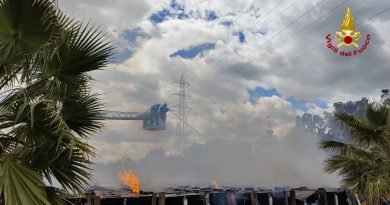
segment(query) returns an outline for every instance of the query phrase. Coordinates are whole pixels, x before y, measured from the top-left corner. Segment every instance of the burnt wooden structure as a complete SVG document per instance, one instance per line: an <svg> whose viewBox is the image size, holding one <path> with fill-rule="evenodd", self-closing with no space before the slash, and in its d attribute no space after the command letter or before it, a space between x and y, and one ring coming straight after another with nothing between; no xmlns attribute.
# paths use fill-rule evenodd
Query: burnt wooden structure
<svg viewBox="0 0 390 205"><path fill-rule="evenodd" d="M291 189L281 192L260 192L252 190L239 191L235 190L219 191L221 190L195 193L149 193L140 195L124 196L97 196L94 194L88 194L83 198L71 198L67 199L67 205L86 205L84 204L93 205L315 205L349 205L348 200L353 201L350 196L354 196L343 190L328 190L324 189L310 190Z"/></svg>

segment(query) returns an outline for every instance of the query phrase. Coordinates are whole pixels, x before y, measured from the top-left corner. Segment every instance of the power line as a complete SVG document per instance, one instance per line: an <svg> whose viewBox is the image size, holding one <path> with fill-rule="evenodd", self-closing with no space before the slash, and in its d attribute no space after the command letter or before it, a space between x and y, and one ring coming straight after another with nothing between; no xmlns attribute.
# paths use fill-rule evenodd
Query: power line
<svg viewBox="0 0 390 205"><path fill-rule="evenodd" d="M356 25L360 25L368 21L369 21L379 15L387 11L388 10L390 10L390 7L389 7L387 8L386 8L372 16L367 18L363 20L359 23Z"/></svg>
<svg viewBox="0 0 390 205"><path fill-rule="evenodd" d="M282 32L296 23L305 16L313 10L320 4L325 0L320 0L312 7L297 18L280 30L274 35L260 45L259 47L255 48L255 50L259 49L260 47L264 45L269 41L273 39L273 37L274 37ZM218 78L228 70L225 70L221 72L220 75L215 76L212 80L216 80ZM215 64L217 65L209 65L211 66L215 66L220 64ZM220 63L222 61L215 61ZM250 53L252 53L251 51Z"/></svg>
<svg viewBox="0 0 390 205"><path fill-rule="evenodd" d="M272 11L280 5L284 0L282 0L278 2L277 5L276 5L269 10L269 12L266 12L268 13L263 16L259 18L263 20L270 14L270 11ZM284 12L288 9L292 7L297 1L298 0L293 1L289 6L288 6L278 13L282 13ZM213 67L217 66L222 62L220 61L215 61L210 65L209 66L209 67ZM257 22L252 25L252 26L247 29L249 29L254 28L252 27L260 22ZM229 46L230 45L226 46L229 47ZM214 78L215 79L218 77Z"/></svg>
<svg viewBox="0 0 390 205"><path fill-rule="evenodd" d="M187 121L186 123L188 127L192 129L196 134L206 139L207 137L204 135L199 131L192 125ZM173 113L175 116L176 118L177 116L177 114Z"/></svg>
<svg viewBox="0 0 390 205"><path fill-rule="evenodd" d="M323 42L319 42L319 43L315 45L307 50L306 50L300 54L294 57L287 60L285 64L281 67L272 70L275 71L279 70L281 69L288 65L288 63L293 61L301 57L306 54L310 54L314 52L311 51L317 50L322 44L323 46ZM390 7L388 7L376 13L369 17L364 19L357 24L356 24L357 26L362 24L371 20L377 16L389 10L390 10Z"/></svg>
<svg viewBox="0 0 390 205"><path fill-rule="evenodd" d="M206 139L207 137L204 135L189 123L187 122L188 127L189 127L196 133L200 136Z"/></svg>
<svg viewBox="0 0 390 205"><path fill-rule="evenodd" d="M253 0L249 5L242 10L241 9L240 15L239 15L235 18L233 19L232 23L237 23L237 20L243 15L246 10L251 8L256 2L258 0ZM192 38L187 41L192 42L196 37L196 35L192 35ZM174 77L174 79L177 79L175 75L170 72L169 73L170 75ZM222 39L217 39L220 40Z"/></svg>
<svg viewBox="0 0 390 205"><path fill-rule="evenodd" d="M288 63L296 60L303 56L308 54L312 54L313 52L311 51L317 50L322 44L323 46L323 42L318 42L320 43L316 44L312 47L304 51L298 55L291 58L286 61L283 66L272 70L272 71L276 71L281 69L290 64ZM366 22L383 13L388 10L390 10L390 7L386 8L365 19L360 22L357 24L355 25L360 25Z"/></svg>
<svg viewBox="0 0 390 205"><path fill-rule="evenodd" d="M269 50L273 50L287 40L297 35L297 34L302 32L316 22L314 21L304 27L303 29L299 30L296 32L291 36L284 40L280 43L275 46L274 46ZM317 44L314 46L305 51L300 55L294 57L287 61L289 62L294 59L296 59L304 55L313 50L315 50L323 43L321 42L318 44ZM375 17L381 14L390 9L390 8L386 8L378 12L372 16L369 17L357 24L358 25L370 20ZM330 10L324 15L317 19L315 20L317 20L326 16L333 12L343 4L349 1L350 0L345 0L339 4L335 7ZM227 70L224 71L219 74L221 75L216 76L216 77L212 79L215 80L227 71ZM317 5L323 1L321 1L316 4ZM315 8L312 8L309 10L313 10ZM249 53L253 53L254 50ZM256 50L259 49L258 47ZM272 38L273 37L269 38L272 39ZM261 44L264 45L264 44L265 43ZM279 67L278 70L280 69Z"/></svg>
<svg viewBox="0 0 390 205"><path fill-rule="evenodd" d="M270 41L275 37L296 23L305 16L313 10L320 4L326 0L320 0L320 1L316 3L313 7L297 18L288 25L283 28L280 30L275 34L269 38L264 42L260 45L260 47Z"/></svg>
<svg viewBox="0 0 390 205"><path fill-rule="evenodd" d="M263 20L266 19L267 16L276 8L282 3L283 3L284 0L282 0L280 1L265 14L264 16L260 17L261 21L257 22L256 22L249 27L249 28L253 28L256 24L261 23L262 23Z"/></svg>
<svg viewBox="0 0 390 205"><path fill-rule="evenodd" d="M293 2L282 11L281 13L285 13L283 12L287 10L294 5L298 0L296 0Z"/></svg>
<svg viewBox="0 0 390 205"><path fill-rule="evenodd" d="M283 40L281 40L279 44L277 44L269 49L268 51L272 51L273 50L277 47L281 45L285 42L298 34L302 32L308 28L315 23L318 19L323 18L329 15L337 9L342 5L346 3L351 0L345 0L343 1L335 7L330 10L324 15L315 20L308 24L304 27L291 35L289 35L289 37Z"/></svg>
<svg viewBox="0 0 390 205"><path fill-rule="evenodd" d="M308 49L304 51L300 54L294 57L289 59L286 61L285 62L283 66L273 70L274 71L280 70L281 69L290 64L288 63L291 62L292 62L298 59L304 55L310 54L314 53L311 51L317 50L322 44L323 46L323 42L319 42L319 43ZM389 10L390 10L390 7L388 7L363 20L357 24L355 25L360 25L371 20L377 16ZM204 137L205 137L204 135L191 125L187 122L186 123L188 127L189 127L196 132L199 136ZM337 8L333 8L330 12L336 9ZM329 11L326 15L330 14Z"/></svg>
<svg viewBox="0 0 390 205"><path fill-rule="evenodd" d="M244 12L252 7L257 0L253 0L251 4L246 7L241 11L240 15L235 18L238 19L242 16Z"/></svg>
<svg viewBox="0 0 390 205"><path fill-rule="evenodd" d="M319 43L307 50L301 53L301 54L290 59L288 62L290 62L298 58L299 58L308 53L312 53L311 51L318 49L323 43L324 42L319 42ZM372 19L388 10L390 10L390 7L386 8L365 19L358 23L357 26L362 24ZM278 68L273 71L278 70L289 64L287 63L282 67Z"/></svg>
<svg viewBox="0 0 390 205"><path fill-rule="evenodd" d="M235 18L234 19L232 22L232 23L236 23L240 26L237 21L244 13L247 9L249 9L254 5L257 0L253 0L249 5L242 10L241 9L240 15L239 15ZM197 36L195 35L193 35L191 39L189 41L195 40L193 39ZM225 33L227 32L222 32ZM222 39L217 39L220 40Z"/></svg>

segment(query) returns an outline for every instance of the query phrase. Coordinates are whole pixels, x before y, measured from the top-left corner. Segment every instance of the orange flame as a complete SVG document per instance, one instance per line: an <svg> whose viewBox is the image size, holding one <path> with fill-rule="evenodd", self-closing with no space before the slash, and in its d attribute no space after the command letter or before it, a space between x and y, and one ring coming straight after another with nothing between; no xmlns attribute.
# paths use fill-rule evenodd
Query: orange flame
<svg viewBox="0 0 390 205"><path fill-rule="evenodd" d="M139 193L140 191L140 182L138 177L133 173L131 169L130 169L126 171L122 171L118 172L118 176L122 183L126 185L130 186L132 192L135 193Z"/></svg>
<svg viewBox="0 0 390 205"><path fill-rule="evenodd" d="M212 180L212 184L214 189L219 189L220 185L219 185L218 181L214 180Z"/></svg>

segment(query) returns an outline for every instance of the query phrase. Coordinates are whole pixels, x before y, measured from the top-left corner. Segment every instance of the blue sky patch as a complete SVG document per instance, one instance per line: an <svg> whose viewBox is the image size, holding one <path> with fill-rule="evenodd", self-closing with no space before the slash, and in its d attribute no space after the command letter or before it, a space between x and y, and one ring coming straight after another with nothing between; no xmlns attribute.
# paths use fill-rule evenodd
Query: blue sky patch
<svg viewBox="0 0 390 205"><path fill-rule="evenodd" d="M308 108L307 109L306 101L302 100L297 100L296 98L289 96L286 100L292 104L293 108L304 111L305 112L307 112Z"/></svg>
<svg viewBox="0 0 390 205"><path fill-rule="evenodd" d="M269 89L258 86L254 89L248 89L247 91L249 94L249 101L252 103L256 103L257 100L261 97L268 97L277 96L281 97L281 94L274 88L269 88Z"/></svg>
<svg viewBox="0 0 390 205"><path fill-rule="evenodd" d="M180 10L184 11L184 5L179 4L176 0L172 0L170 4L170 7L175 10Z"/></svg>
<svg viewBox="0 0 390 205"><path fill-rule="evenodd" d="M218 18L215 12L216 11L211 11L207 10L206 12L207 20L212 21L217 19Z"/></svg>
<svg viewBox="0 0 390 205"><path fill-rule="evenodd" d="M207 50L215 49L215 44L211 43L204 43L206 44L197 45L199 46L192 47L189 49L183 49L176 52L170 55L170 57L174 57L179 56L186 59L190 59L195 57L200 53L206 50Z"/></svg>
<svg viewBox="0 0 390 205"><path fill-rule="evenodd" d="M188 19L189 17L189 15L183 12L182 13L178 13L177 16L177 18L182 20L183 19Z"/></svg>
<svg viewBox="0 0 390 205"><path fill-rule="evenodd" d="M175 0L172 0L169 5L169 6L163 9L152 14L149 18L150 21L155 25L156 25L163 22L169 18L169 17L173 18L182 19L187 19L191 17L196 18L204 18L203 14L202 14L198 11L192 12L194 11L187 12L185 11L185 7L184 5L179 3ZM218 19L218 17L215 11L211 10L206 10L205 12L207 21L213 21L217 19ZM232 22L229 23L231 24L227 23L227 25L231 25Z"/></svg>
<svg viewBox="0 0 390 205"><path fill-rule="evenodd" d="M308 111L308 108L307 103L314 103L314 104L322 109L327 109L329 108L326 102L325 102L318 100L314 101L310 101L310 102L302 100L298 100L295 98L290 96L290 97L287 98L287 101L290 102L295 109L298 109L303 111L306 112Z"/></svg>
<svg viewBox="0 0 390 205"><path fill-rule="evenodd" d="M259 34L263 36L267 35L267 31L256 31L251 33L255 34Z"/></svg>
<svg viewBox="0 0 390 205"><path fill-rule="evenodd" d="M189 15L185 13L185 9L184 5L177 3L177 1L176 0L172 0L170 6L173 11L172 12L172 16L174 16L178 18L179 19L185 19L189 18Z"/></svg>
<svg viewBox="0 0 390 205"><path fill-rule="evenodd" d="M259 98L264 97L270 97L274 96L283 97L279 92L279 91L274 88L264 88L260 86L257 87L253 89L248 89L247 91L249 94L249 101L252 103L256 103ZM298 100L294 97L290 96L291 97L284 98L289 102L290 102L294 109L301 110L305 112L309 111L308 110L307 103L309 102L302 100ZM328 107L327 103L319 100L312 102L322 109L327 109Z"/></svg>
<svg viewBox="0 0 390 205"><path fill-rule="evenodd" d="M169 7L157 12L152 14L149 19L155 25L156 25L163 22L164 21L169 17L174 17L180 19L186 19L190 17L186 12L185 14L185 9L184 5L180 4L175 0L172 0L169 6Z"/></svg>
<svg viewBox="0 0 390 205"><path fill-rule="evenodd" d="M123 37L131 43L132 43L132 44L136 42L136 39L138 35L137 32L126 30L122 33L122 35Z"/></svg>
<svg viewBox="0 0 390 205"><path fill-rule="evenodd" d="M150 36L146 33L141 30L142 29L136 28L138 29L128 30L123 31L121 35L128 41L130 42L131 46L135 46L136 44L137 38L141 37L144 38L150 38Z"/></svg>
<svg viewBox="0 0 390 205"><path fill-rule="evenodd" d="M264 97L278 96L281 97L281 94L274 88L269 88L269 89L258 86L257 88L256 86L256 88L252 90L248 90L248 91L251 96Z"/></svg>
<svg viewBox="0 0 390 205"><path fill-rule="evenodd" d="M167 9L163 9L163 10L157 12L151 15L153 16L150 17L150 21L154 24L155 24L155 25L160 23L164 21L166 18L167 17L171 16L171 12Z"/></svg>
<svg viewBox="0 0 390 205"><path fill-rule="evenodd" d="M246 38L244 33L242 32L244 31L242 31L235 33L234 36L238 36L239 42L241 43L245 43L246 42Z"/></svg>
<svg viewBox="0 0 390 205"><path fill-rule="evenodd" d="M115 54L111 57L111 62L112 60L115 64L119 64L132 57L133 53L134 52L128 49L124 49L124 50L119 52Z"/></svg>
<svg viewBox="0 0 390 205"><path fill-rule="evenodd" d="M130 45L125 45L129 48L126 48L122 49L112 56L111 60L115 63L121 63L128 59L132 57L134 52L133 49L136 47L138 38L150 38L150 35L149 35L141 30L140 28L135 28L137 29L130 30L126 30L121 33L121 37L128 41Z"/></svg>
<svg viewBox="0 0 390 205"><path fill-rule="evenodd" d="M234 23L231 21L225 21L221 23L223 25L227 27L229 27Z"/></svg>
<svg viewBox="0 0 390 205"><path fill-rule="evenodd" d="M322 109L328 109L329 107L327 103L323 101L318 100L314 102L316 105Z"/></svg>

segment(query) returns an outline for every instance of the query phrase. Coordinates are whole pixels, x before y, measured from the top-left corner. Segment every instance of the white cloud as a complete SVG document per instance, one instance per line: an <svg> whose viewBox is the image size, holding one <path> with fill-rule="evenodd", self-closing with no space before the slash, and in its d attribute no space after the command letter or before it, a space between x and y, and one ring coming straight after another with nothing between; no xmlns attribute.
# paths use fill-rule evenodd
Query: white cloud
<svg viewBox="0 0 390 205"><path fill-rule="evenodd" d="M323 109L318 106L314 103L307 103L307 107L308 107L307 113L314 115L317 115L322 117L324 116L324 112L328 110L327 109Z"/></svg>
<svg viewBox="0 0 390 205"><path fill-rule="evenodd" d="M275 136L276 136L278 140L283 140L284 138L285 137L290 133L295 126L295 123L284 123L286 124L281 124L273 128L272 129Z"/></svg>

